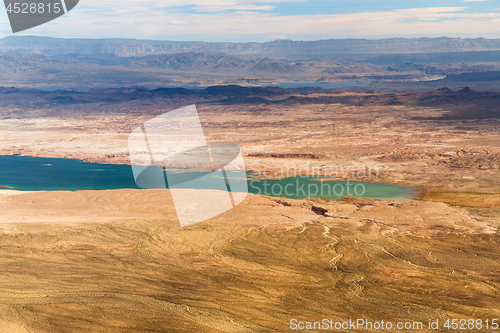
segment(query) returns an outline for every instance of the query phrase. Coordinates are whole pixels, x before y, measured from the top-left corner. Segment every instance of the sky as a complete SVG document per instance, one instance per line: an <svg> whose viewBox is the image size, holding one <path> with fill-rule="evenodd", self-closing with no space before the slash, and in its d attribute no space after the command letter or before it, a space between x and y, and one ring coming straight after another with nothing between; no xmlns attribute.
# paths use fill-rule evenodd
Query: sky
<svg viewBox="0 0 500 333"><path fill-rule="evenodd" d="M477 37L500 38L500 0L454 0L444 1L418 0L317 0L278 0L271 2L260 0L99 0L80 0L79 4L67 14L53 21L17 34L60 37L97 38L130 38L184 41L231 42L262 42L280 39L313 40L336 38L363 38L374 39L394 37L452 37L473 38ZM12 35L5 10L0 9L0 37Z"/></svg>

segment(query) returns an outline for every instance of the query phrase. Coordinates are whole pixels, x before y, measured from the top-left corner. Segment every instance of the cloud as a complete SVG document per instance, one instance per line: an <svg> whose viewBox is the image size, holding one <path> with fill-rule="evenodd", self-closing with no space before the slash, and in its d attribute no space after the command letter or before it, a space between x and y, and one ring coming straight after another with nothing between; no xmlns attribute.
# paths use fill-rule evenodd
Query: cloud
<svg viewBox="0 0 500 333"><path fill-rule="evenodd" d="M54 30L59 32L55 37L90 37L159 38L181 40L265 41L270 36L280 38L286 36L292 39L310 39L356 37L374 38L391 36L482 35L497 35L500 24L500 12L472 13L465 11L466 7L437 7L402 9L385 11L329 15L281 15L272 11L263 1L229 0L214 0L208 5L196 0L188 0L198 12L176 12L173 5L183 2L176 0L125 1L117 7L115 1L106 0L100 1L88 0L86 5L44 26L43 30ZM99 16L98 7L107 11ZM231 9L238 12L224 12Z"/></svg>
<svg viewBox="0 0 500 333"><path fill-rule="evenodd" d="M274 40L280 40L285 39L288 37L285 35L272 35L264 37L267 39Z"/></svg>
<svg viewBox="0 0 500 333"><path fill-rule="evenodd" d="M142 10L153 10L161 8L190 7L196 9L206 8L210 12L212 8L231 9L245 7L266 10L270 8L274 8L274 5L270 5L268 0L213 0L209 1L201 0L189 0L185 1L181 0L146 0L121 0L119 6L122 8L132 8ZM111 8L117 7L116 1L112 0L89 0L80 3L80 7ZM291 3L304 1L306 0L273 0L272 4L281 3Z"/></svg>
<svg viewBox="0 0 500 333"><path fill-rule="evenodd" d="M275 6L258 5L248 4L242 4L222 5L204 4L204 5L192 7L199 12L213 12L233 10L240 11L270 11L274 10Z"/></svg>

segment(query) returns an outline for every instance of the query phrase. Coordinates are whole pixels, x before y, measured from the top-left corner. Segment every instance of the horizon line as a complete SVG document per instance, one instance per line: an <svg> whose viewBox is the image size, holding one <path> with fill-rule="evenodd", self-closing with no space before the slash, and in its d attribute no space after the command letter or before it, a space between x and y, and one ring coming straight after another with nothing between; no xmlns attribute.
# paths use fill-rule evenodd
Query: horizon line
<svg viewBox="0 0 500 333"><path fill-rule="evenodd" d="M9 38L37 38L42 39L46 38L68 40L74 39L83 40L125 40L146 41L165 42L188 43L195 43L218 44L224 43L229 44L265 44L282 41L301 42L335 41L350 40L380 41L383 40L395 40L399 39L406 40L415 40L424 39L435 40L439 39L474 40L500 40L500 37L495 38L479 37L450 37L446 36L432 37L398 37L376 38L359 37L357 38L327 38L306 40L292 39L288 38L282 39L278 39L262 42L255 41L237 42L232 42L230 41L224 42L196 40L183 40L161 39L137 38L115 37L102 38L82 37L58 37L50 36L28 35L10 35L0 38L2 40Z"/></svg>

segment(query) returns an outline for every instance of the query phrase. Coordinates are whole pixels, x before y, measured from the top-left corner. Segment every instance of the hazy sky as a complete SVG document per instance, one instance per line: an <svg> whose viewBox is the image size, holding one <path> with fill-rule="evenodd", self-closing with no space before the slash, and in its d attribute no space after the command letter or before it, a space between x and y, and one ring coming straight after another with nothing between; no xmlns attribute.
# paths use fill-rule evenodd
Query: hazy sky
<svg viewBox="0 0 500 333"><path fill-rule="evenodd" d="M54 21L27 31L22 35L41 35L59 37L86 37L97 38L112 37L181 40L259 42L280 39L311 40L333 38L368 38L440 36L459 37L500 37L500 0L453 0L438 2L434 0L383 0L379 1L363 0L345 0L297 1L279 0L271 2L259 0L145 0L80 0L79 5L66 15ZM12 35L5 10L1 9L0 36Z"/></svg>

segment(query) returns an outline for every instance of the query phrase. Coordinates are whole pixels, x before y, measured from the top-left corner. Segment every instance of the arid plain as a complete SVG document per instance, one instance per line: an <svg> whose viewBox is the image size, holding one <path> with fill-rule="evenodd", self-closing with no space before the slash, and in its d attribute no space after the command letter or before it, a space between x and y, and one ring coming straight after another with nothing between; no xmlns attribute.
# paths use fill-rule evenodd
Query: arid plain
<svg viewBox="0 0 500 333"><path fill-rule="evenodd" d="M345 179L414 186L420 189L414 201L403 201L344 198L336 202L322 199L298 200L251 195L234 209L212 219L184 228L179 227L168 190L123 190L25 193L7 190L0 191L1 229L0 332L253 332L290 331L289 322L293 318L303 321L366 319L373 321L414 321L499 318L500 239L497 232L500 221L500 119L493 117L465 117L456 105L441 104L443 98L455 100L455 93L444 90L427 94L389 93L364 90L342 91L247 91L232 87L213 97L137 98L110 103L91 99L81 103L19 91L27 96L17 105L3 98L0 125L0 153L78 159L90 162L128 164L127 138L132 129L148 119L184 105L196 103L209 142L230 141L241 145L248 170L256 170L273 179L295 174L333 174ZM108 93L127 95L135 91L112 91ZM465 89L460 96L476 93Z"/></svg>

